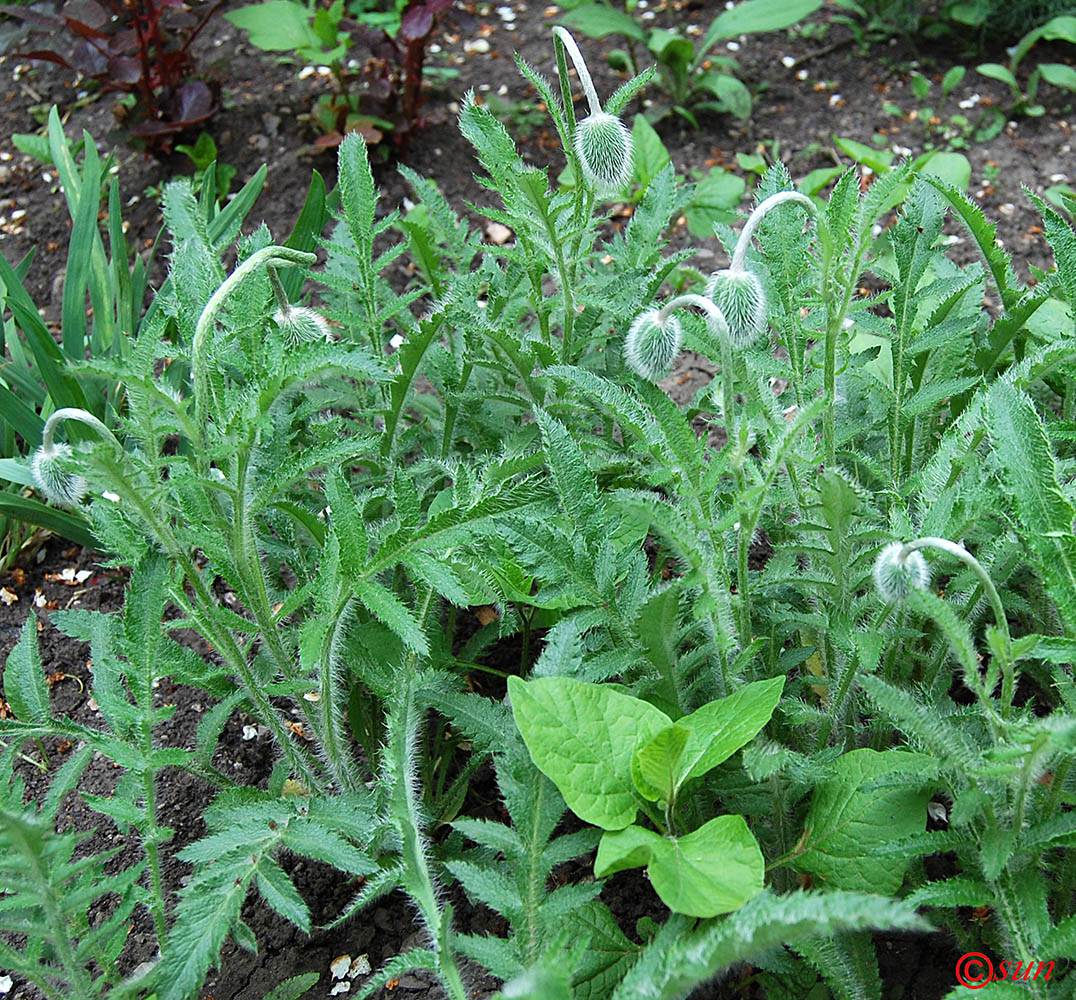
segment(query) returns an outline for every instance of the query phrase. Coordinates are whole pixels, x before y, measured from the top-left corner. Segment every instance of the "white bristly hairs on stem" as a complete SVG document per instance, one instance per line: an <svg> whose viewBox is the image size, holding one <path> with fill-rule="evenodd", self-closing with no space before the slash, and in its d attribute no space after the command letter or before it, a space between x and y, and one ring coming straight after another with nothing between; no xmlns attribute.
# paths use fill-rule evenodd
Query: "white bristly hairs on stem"
<svg viewBox="0 0 1076 1000"><path fill-rule="evenodd" d="M309 266L315 262L317 255L287 247L274 245L262 249L254 253L235 269L212 295L197 322L191 350L191 373L195 394L195 426L203 429L206 425L205 409L209 392L209 381L206 371L206 360L207 342L217 314L229 296L242 281L260 267L265 266L271 271L277 268L301 266Z"/></svg>
<svg viewBox="0 0 1076 1000"><path fill-rule="evenodd" d="M632 177L632 134L620 119L602 109L588 67L572 35L564 27L556 26L553 31L556 38L563 46L575 68L590 110L589 115L577 123L573 137L573 145L586 181L598 193L613 193L623 188Z"/></svg>
<svg viewBox="0 0 1076 1000"><path fill-rule="evenodd" d="M49 501L65 507L75 507L85 493L87 486L85 479L62 468L63 461L72 455L72 448L64 443L54 443L55 428L64 420L75 420L92 428L103 437L119 446L118 442L110 430L97 418L81 408L62 408L53 413L48 419L43 430L41 446L33 452L30 465L32 479Z"/></svg>
<svg viewBox="0 0 1076 1000"><path fill-rule="evenodd" d="M785 202L794 202L807 208L812 217L817 217L818 210L812 200L799 192L782 191L764 199L754 210L746 221L738 239L729 268L712 274L707 286L707 294L722 310L727 319L733 346L740 348L754 341L766 328L767 306L763 285L757 275L746 267L746 255L754 234L765 215Z"/></svg>

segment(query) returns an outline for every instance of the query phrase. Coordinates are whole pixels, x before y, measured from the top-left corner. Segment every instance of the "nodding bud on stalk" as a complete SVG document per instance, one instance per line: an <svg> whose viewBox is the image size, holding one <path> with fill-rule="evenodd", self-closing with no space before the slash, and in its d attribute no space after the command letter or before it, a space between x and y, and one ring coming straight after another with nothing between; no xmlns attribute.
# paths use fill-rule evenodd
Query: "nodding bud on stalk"
<svg viewBox="0 0 1076 1000"><path fill-rule="evenodd" d="M767 305L764 289L757 275L748 270L736 271L730 268L713 273L706 287L706 293L722 311L727 320L730 343L738 349L745 347L756 340L766 327Z"/></svg>
<svg viewBox="0 0 1076 1000"><path fill-rule="evenodd" d="M724 316L714 303L700 295L688 294L673 299L660 309L649 309L638 316L630 328L623 347L625 364L639 375L652 381L656 381L666 376L681 349L683 336L681 324L673 314L676 309L694 306L706 312L708 324L718 337L727 338L729 329Z"/></svg>
<svg viewBox="0 0 1076 1000"><path fill-rule="evenodd" d="M916 550L910 550L901 542L894 542L882 549L875 562L873 570L873 577L876 589L880 597L888 603L896 603L905 600L913 590L925 590L930 584L930 571L922 554Z"/></svg>
<svg viewBox="0 0 1076 1000"><path fill-rule="evenodd" d="M69 471L64 467L73 454L70 445L54 442L55 429L60 422L70 419L78 421L91 427L103 436L117 444L115 437L103 423L87 411L76 408L63 408L54 412L47 420L42 435L42 443L33 453L30 464L31 476L42 494L51 502L63 507L76 507L86 491L87 484L85 479Z"/></svg>
<svg viewBox="0 0 1076 1000"><path fill-rule="evenodd" d="M195 412L197 425L204 428L206 419L205 408L209 391L209 382L206 370L207 345L217 314L233 291L247 277L261 267L266 268L276 297L282 310L286 307L291 308L276 273L276 269L299 266L308 267L316 261L315 254L282 246L272 245L258 250L236 267L209 299L197 322L191 349L191 371L195 392Z"/></svg>
<svg viewBox="0 0 1076 1000"><path fill-rule="evenodd" d="M731 343L737 347L743 347L754 341L766 329L767 305L764 289L758 276L746 267L746 255L752 238L763 217L771 210L789 201L805 206L813 217L817 215L817 209L811 199L797 192L785 191L774 194L763 200L750 215L742 230L734 251L730 268L713 273L707 285L707 295L720 307L728 321Z"/></svg>
<svg viewBox="0 0 1076 1000"><path fill-rule="evenodd" d="M286 344L291 347L317 340L329 340L331 336L330 328L324 317L314 310L303 306L294 306L290 302L275 267L269 266L267 270L272 288L279 308L273 316L273 320L281 330Z"/></svg>
<svg viewBox="0 0 1076 1000"><path fill-rule="evenodd" d="M572 35L564 28L558 26L553 29L555 37L563 46L575 68L590 108L590 114L577 123L573 137L573 146L587 185L598 193L613 193L622 189L631 180L633 169L631 132L618 117L602 110L586 63Z"/></svg>
<svg viewBox="0 0 1076 1000"><path fill-rule="evenodd" d="M880 595L887 601L899 600L907 596L907 590L900 596L890 597L882 584L891 584L892 576L907 572L908 565L923 566L914 572L921 573L922 583L914 584L923 590L929 582L929 572L925 567L925 562L918 550L925 548L932 548L955 557L971 570L978 580L983 592L991 603L998 629L1009 642L1009 631L1004 609L999 595L987 571L977 559L961 545L944 538L930 536L920 538L906 544L897 542L886 546L878 556L874 569L874 579Z"/></svg>
<svg viewBox="0 0 1076 1000"><path fill-rule="evenodd" d="M664 378L680 351L683 337L681 324L675 316L663 317L663 310L649 309L637 317L632 324L625 340L624 359L629 368L644 378L654 381Z"/></svg>

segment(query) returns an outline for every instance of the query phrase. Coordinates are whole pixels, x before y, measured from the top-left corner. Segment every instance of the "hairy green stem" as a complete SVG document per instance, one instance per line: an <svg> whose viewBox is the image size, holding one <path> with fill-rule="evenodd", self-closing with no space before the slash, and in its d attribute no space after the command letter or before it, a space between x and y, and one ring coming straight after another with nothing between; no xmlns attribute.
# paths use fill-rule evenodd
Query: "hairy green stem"
<svg viewBox="0 0 1076 1000"><path fill-rule="evenodd" d="M913 551L924 548L933 548L953 556L965 564L976 576L992 607L998 629L1002 634L1005 652L1002 658L1002 716L1007 718L1011 710L1015 684L1015 672L1010 653L1011 639L1004 608L999 595L988 573L978 560L962 546L947 539L936 537L924 537L905 544L899 558L904 559Z"/></svg>
<svg viewBox="0 0 1076 1000"><path fill-rule="evenodd" d="M197 322L191 349L190 366L195 395L195 425L204 438L207 414L206 407L210 390L207 369L207 342L218 313L228 298L243 280L262 267L266 267L272 272L277 268L313 265L317 255L287 247L273 245L255 252L234 270L210 297Z"/></svg>

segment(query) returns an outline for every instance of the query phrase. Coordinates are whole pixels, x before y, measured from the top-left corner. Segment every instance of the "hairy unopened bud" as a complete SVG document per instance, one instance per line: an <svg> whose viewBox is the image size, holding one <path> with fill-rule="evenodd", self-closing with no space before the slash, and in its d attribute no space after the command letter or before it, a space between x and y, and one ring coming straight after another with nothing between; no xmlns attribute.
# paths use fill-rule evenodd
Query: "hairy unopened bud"
<svg viewBox="0 0 1076 1000"><path fill-rule="evenodd" d="M715 272L708 282L706 292L724 315L727 323L730 343L737 348L745 347L756 340L767 326L767 307L765 294L760 278L750 270L731 268Z"/></svg>
<svg viewBox="0 0 1076 1000"><path fill-rule="evenodd" d="M69 444L57 443L37 448L31 458L30 469L32 478L43 495L51 502L64 507L76 507L88 487L84 478L70 472L64 465L73 455Z"/></svg>
<svg viewBox="0 0 1076 1000"><path fill-rule="evenodd" d="M666 376L681 349L683 334L681 324L675 316L663 317L661 310L651 309L638 316L633 323L625 340L624 359L629 368L644 378L655 381Z"/></svg>
<svg viewBox="0 0 1076 1000"><path fill-rule="evenodd" d="M300 306L292 306L286 310L280 309L273 316L274 322L280 327L286 343L292 347L317 340L327 340L330 336L330 329L326 319L313 309Z"/></svg>
<svg viewBox="0 0 1076 1000"><path fill-rule="evenodd" d="M632 148L632 135L628 128L614 115L599 111L591 114L577 124L574 136L574 148L580 161L586 183L598 193L611 193L619 191L630 181L633 171Z"/></svg>
<svg viewBox="0 0 1076 1000"><path fill-rule="evenodd" d="M904 601L913 589L924 590L928 587L930 580L930 572L926 561L921 552L914 550L905 553L905 544L901 542L894 542L882 549L874 564L873 575L875 586L881 598L888 603Z"/></svg>

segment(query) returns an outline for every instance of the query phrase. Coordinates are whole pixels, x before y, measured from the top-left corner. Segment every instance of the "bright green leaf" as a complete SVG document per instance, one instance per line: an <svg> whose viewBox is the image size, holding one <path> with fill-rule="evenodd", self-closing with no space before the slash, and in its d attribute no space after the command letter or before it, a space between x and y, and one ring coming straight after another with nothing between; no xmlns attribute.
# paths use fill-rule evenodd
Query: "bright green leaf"
<svg viewBox="0 0 1076 1000"><path fill-rule="evenodd" d="M635 748L671 724L671 719L650 704L607 687L559 677L541 678L526 682L512 676L508 682L514 717L535 765L556 784L569 807L583 820L607 830L622 829L634 820L640 802L632 781L631 762Z"/></svg>

